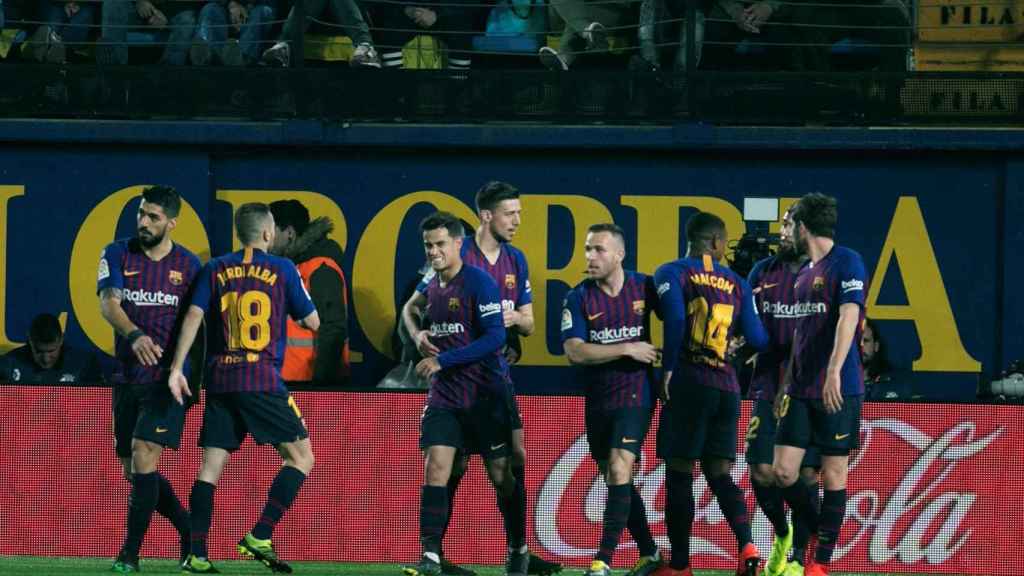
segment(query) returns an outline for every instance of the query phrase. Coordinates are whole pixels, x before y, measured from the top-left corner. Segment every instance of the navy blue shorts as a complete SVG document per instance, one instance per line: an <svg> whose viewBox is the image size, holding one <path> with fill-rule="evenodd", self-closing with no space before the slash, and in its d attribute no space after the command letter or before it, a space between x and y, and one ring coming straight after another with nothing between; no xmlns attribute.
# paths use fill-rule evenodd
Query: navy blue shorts
<svg viewBox="0 0 1024 576"><path fill-rule="evenodd" d="M616 448L627 450L639 456L650 425L652 411L651 407L635 407L608 411L604 410L587 408L585 412L585 428L591 456L596 462L604 462L608 460L611 449Z"/></svg>
<svg viewBox="0 0 1024 576"><path fill-rule="evenodd" d="M246 392L206 393L203 422L199 438L199 447L219 448L232 452L239 448L247 435L251 435L256 443L276 445L306 439L308 435L300 410L292 397L286 393Z"/></svg>
<svg viewBox="0 0 1024 576"><path fill-rule="evenodd" d="M174 399L164 382L148 384L123 384L114 386L112 392L112 403L114 442L115 450L118 457L126 458L132 456L132 439L136 438L148 441L177 450L180 444L187 406L180 405Z"/></svg>
<svg viewBox="0 0 1024 576"><path fill-rule="evenodd" d="M444 408L433 406L426 406L421 417L421 431L419 446L422 451L432 446L451 446L465 454L480 454L486 460L504 457L508 454L510 447L511 423L509 402L506 398L482 398L469 408Z"/></svg>
<svg viewBox="0 0 1024 576"><path fill-rule="evenodd" d="M774 447L776 442L777 422L773 412L773 401L763 400L755 400L746 435L746 446L745 459L749 465L765 464L772 465L774 460ZM821 465L820 455L816 447L810 445L807 449L801 465L802 468L809 467L820 469Z"/></svg>
<svg viewBox="0 0 1024 576"><path fill-rule="evenodd" d="M737 446L737 430L740 407L739 394L697 384L677 386L670 401L662 409L657 441L657 453L659 458L666 460L673 458L696 460L707 458L735 459Z"/></svg>
<svg viewBox="0 0 1024 576"><path fill-rule="evenodd" d="M859 447L860 416L863 396L844 396L841 411L831 415L825 410L822 399L783 397L781 416L775 444L807 448L811 446L817 447L822 456L844 456Z"/></svg>
<svg viewBox="0 0 1024 576"><path fill-rule="evenodd" d="M514 431L523 429L523 423L517 399L515 395L511 394L509 402L510 430Z"/></svg>

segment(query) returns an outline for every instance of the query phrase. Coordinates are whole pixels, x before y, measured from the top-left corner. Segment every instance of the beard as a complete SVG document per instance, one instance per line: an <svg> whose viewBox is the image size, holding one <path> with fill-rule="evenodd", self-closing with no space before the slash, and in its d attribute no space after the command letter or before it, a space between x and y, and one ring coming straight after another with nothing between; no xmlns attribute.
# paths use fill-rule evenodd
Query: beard
<svg viewBox="0 0 1024 576"><path fill-rule="evenodd" d="M508 243L511 241L511 237L506 236L503 230L500 230L493 225L493 224L489 226L489 230L492 236L497 240L502 243Z"/></svg>
<svg viewBox="0 0 1024 576"><path fill-rule="evenodd" d="M779 248L777 254L782 260L793 261L799 258L799 254L793 242L789 241L790 242L780 242Z"/></svg>
<svg viewBox="0 0 1024 576"><path fill-rule="evenodd" d="M165 236L165 232L150 235L147 230L141 229L138 232L138 239L141 245L146 248L152 248L160 244L163 240Z"/></svg>

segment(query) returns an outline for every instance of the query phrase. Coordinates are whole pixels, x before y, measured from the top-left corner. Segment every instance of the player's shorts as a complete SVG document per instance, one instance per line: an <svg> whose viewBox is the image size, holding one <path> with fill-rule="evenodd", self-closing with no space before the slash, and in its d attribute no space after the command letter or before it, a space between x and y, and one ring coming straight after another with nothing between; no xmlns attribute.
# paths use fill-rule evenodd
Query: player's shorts
<svg viewBox="0 0 1024 576"><path fill-rule="evenodd" d="M468 408L443 408L429 405L425 407L421 419L420 449L425 450L431 446L451 446L465 454L479 453L486 460L505 457L510 449L510 418L507 398L499 398L489 397L478 400L476 404Z"/></svg>
<svg viewBox="0 0 1024 576"><path fill-rule="evenodd" d="M614 448L625 449L636 455L640 453L649 428L652 412L651 407L632 407L615 410L604 410L589 408L585 409L585 428L591 456L596 462L606 462L609 458L610 450Z"/></svg>
<svg viewBox="0 0 1024 576"><path fill-rule="evenodd" d="M677 386L670 401L662 408L657 440L657 456L664 460L675 458L694 460L709 458L735 459L737 446L737 430L740 406L739 394L697 384L684 386Z"/></svg>
<svg viewBox="0 0 1024 576"><path fill-rule="evenodd" d="M822 399L784 397L782 401L781 417L776 438L776 444L806 448L810 446L817 446L822 456L842 456L859 447L860 418L863 396L844 396L841 411L831 415L825 410Z"/></svg>
<svg viewBox="0 0 1024 576"><path fill-rule="evenodd" d="M137 438L177 450L179 446L184 426L186 407L177 403L164 382L148 384L121 384L113 386L112 395L113 428L115 451L118 457L124 458L132 456L132 439Z"/></svg>
<svg viewBox="0 0 1024 576"><path fill-rule="evenodd" d="M206 448L219 448L232 452L240 447L247 435L251 435L256 443L276 445L306 439L308 435L300 410L292 397L286 393L246 392L206 393L202 427L199 438L199 446Z"/></svg>
<svg viewBox="0 0 1024 576"><path fill-rule="evenodd" d="M774 460L774 449L778 423L773 412L773 401L761 399L754 401L751 417L747 429L745 458L748 465L765 464L772 465ZM801 465L802 468L809 467L820 469L821 461L818 449L814 446L808 446Z"/></svg>

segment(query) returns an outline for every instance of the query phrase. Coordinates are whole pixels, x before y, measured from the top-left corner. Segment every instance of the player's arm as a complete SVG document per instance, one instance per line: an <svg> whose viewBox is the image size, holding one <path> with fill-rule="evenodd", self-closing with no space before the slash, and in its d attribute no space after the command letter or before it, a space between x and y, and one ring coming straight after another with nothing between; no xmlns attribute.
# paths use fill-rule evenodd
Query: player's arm
<svg viewBox="0 0 1024 576"><path fill-rule="evenodd" d="M320 319L313 301L303 285L300 274L294 265L290 264L284 268L285 280L285 292L286 300L285 305L289 316L302 327L316 332L320 327Z"/></svg>
<svg viewBox="0 0 1024 576"><path fill-rule="evenodd" d="M417 349L423 357L435 357L440 351L429 339L430 331L421 329L421 321L425 314L425 310L428 300L424 292L419 291L421 285L425 291L426 285L421 284L402 308L402 320Z"/></svg>
<svg viewBox="0 0 1024 576"><path fill-rule="evenodd" d="M851 253L843 261L839 280L839 294L835 301L839 304L839 315L833 347L830 357L822 393L822 399L826 410L834 413L842 408L841 374L842 368L852 347L864 302L866 275L862 259Z"/></svg>
<svg viewBox="0 0 1024 576"><path fill-rule="evenodd" d="M516 332L522 336L529 336L535 331L535 323L532 304L532 289L530 285L528 266L522 254L517 252L516 257L520 279L518 284L515 310L503 313L506 329L514 327Z"/></svg>
<svg viewBox="0 0 1024 576"><path fill-rule="evenodd" d="M750 285L741 279L739 284L740 288L743 292L741 304L740 316L742 333L747 344L758 351L763 351L768 347L769 341L769 336L760 319Z"/></svg>
<svg viewBox="0 0 1024 576"><path fill-rule="evenodd" d="M658 296L658 315L663 321L663 350L662 363L664 371L663 378L663 397L667 398L667 386L678 361L686 324L685 309L682 290L677 272L673 265L663 265L655 272L655 283Z"/></svg>
<svg viewBox="0 0 1024 576"><path fill-rule="evenodd" d="M183 372L184 365L201 326L205 312L204 308L193 304L189 308L184 318L178 337L170 370L169 387L176 401L180 404L184 404L183 395L192 396L187 380Z"/></svg>
<svg viewBox="0 0 1024 576"><path fill-rule="evenodd" d="M111 244L104 250L99 263L97 292L99 293L101 314L117 333L128 340L139 363L145 366L153 366L157 364L164 350L130 320L121 305L123 297L123 277L121 267L121 249L117 244Z"/></svg>
<svg viewBox="0 0 1024 576"><path fill-rule="evenodd" d="M657 360L658 354L656 349L651 343L642 341L613 344L599 344L589 343L574 337L563 342L563 347L570 363L574 365L596 365L603 364L624 358L630 358L643 363L652 364Z"/></svg>

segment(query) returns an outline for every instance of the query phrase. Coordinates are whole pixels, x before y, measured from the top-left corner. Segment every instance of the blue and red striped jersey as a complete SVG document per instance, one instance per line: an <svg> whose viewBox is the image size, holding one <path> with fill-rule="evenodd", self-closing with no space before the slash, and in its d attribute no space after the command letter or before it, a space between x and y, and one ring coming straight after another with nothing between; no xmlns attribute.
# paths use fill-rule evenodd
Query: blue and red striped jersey
<svg viewBox="0 0 1024 576"><path fill-rule="evenodd" d="M817 263L808 262L799 272L795 285L795 313L797 317L793 345L793 380L789 395L801 398L820 398L835 340L841 305L851 303L856 304L860 310L856 330L841 371L841 391L844 396L856 396L864 394L863 375L860 352L860 339L863 325L865 294L867 282L863 260L857 252L835 244L828 254Z"/></svg>
<svg viewBox="0 0 1024 576"><path fill-rule="evenodd" d="M687 384L691 382L732 392L739 393L739 387L735 371L726 358L728 343L738 327L750 345L759 350L767 346L768 336L757 316L750 288L745 279L734 272L714 262L708 254L701 259L685 258L662 265L655 273L661 318L664 322L663 366L666 371L673 370L672 381Z"/></svg>
<svg viewBox="0 0 1024 576"><path fill-rule="evenodd" d="M566 296L561 321L561 341L577 338L587 343L604 345L642 341L650 342L650 312L658 305L652 279L643 273L626 271L624 284L616 297L603 292L595 280L585 280L572 289ZM633 407L649 407L652 403L651 385L653 381L651 366L629 358L621 358L607 363L584 367L586 402L589 407L608 411Z"/></svg>
<svg viewBox="0 0 1024 576"><path fill-rule="evenodd" d="M517 248L507 243L501 243L497 260L492 265L477 244L473 235L469 235L463 239L461 253L464 263L484 270L494 279L498 286L503 310L514 310L524 305L532 303L532 291L529 280L529 272L524 253Z"/></svg>
<svg viewBox="0 0 1024 576"><path fill-rule="evenodd" d="M173 355L181 320L189 291L201 267L199 259L192 252L175 243L170 252L158 261L150 260L136 238L115 241L106 247L99 259L97 293L108 288L119 289L122 294L121 306L130 320L164 350L159 365L150 367L142 366L132 351L130 341L115 333L115 357L117 365L112 375L112 382L136 384L164 383Z"/></svg>
<svg viewBox="0 0 1024 576"><path fill-rule="evenodd" d="M427 405L441 408L459 409L473 406L484 394L492 397L508 395L511 385L508 376L508 367L501 350L506 338L497 284L487 273L473 266L463 265L454 277L442 285L439 275L434 274L419 291L427 297L427 315L430 325L430 340L440 351L438 359L442 369L432 377L427 399Z"/></svg>
<svg viewBox="0 0 1024 576"><path fill-rule="evenodd" d="M773 256L756 263L750 273L748 279L761 320L769 336L769 348L758 354L748 395L751 400L773 400L783 379L789 359L796 320L796 308L795 285L797 274L792 261Z"/></svg>
<svg viewBox="0 0 1024 576"><path fill-rule="evenodd" d="M316 309L302 283L297 269L291 261L256 249L245 249L213 259L204 266L198 278L191 304L207 312L209 346L208 365L210 372L208 391L215 393L236 392L264 392L285 393L287 389L280 375L286 342L286 314L296 320L304 319Z"/></svg>

